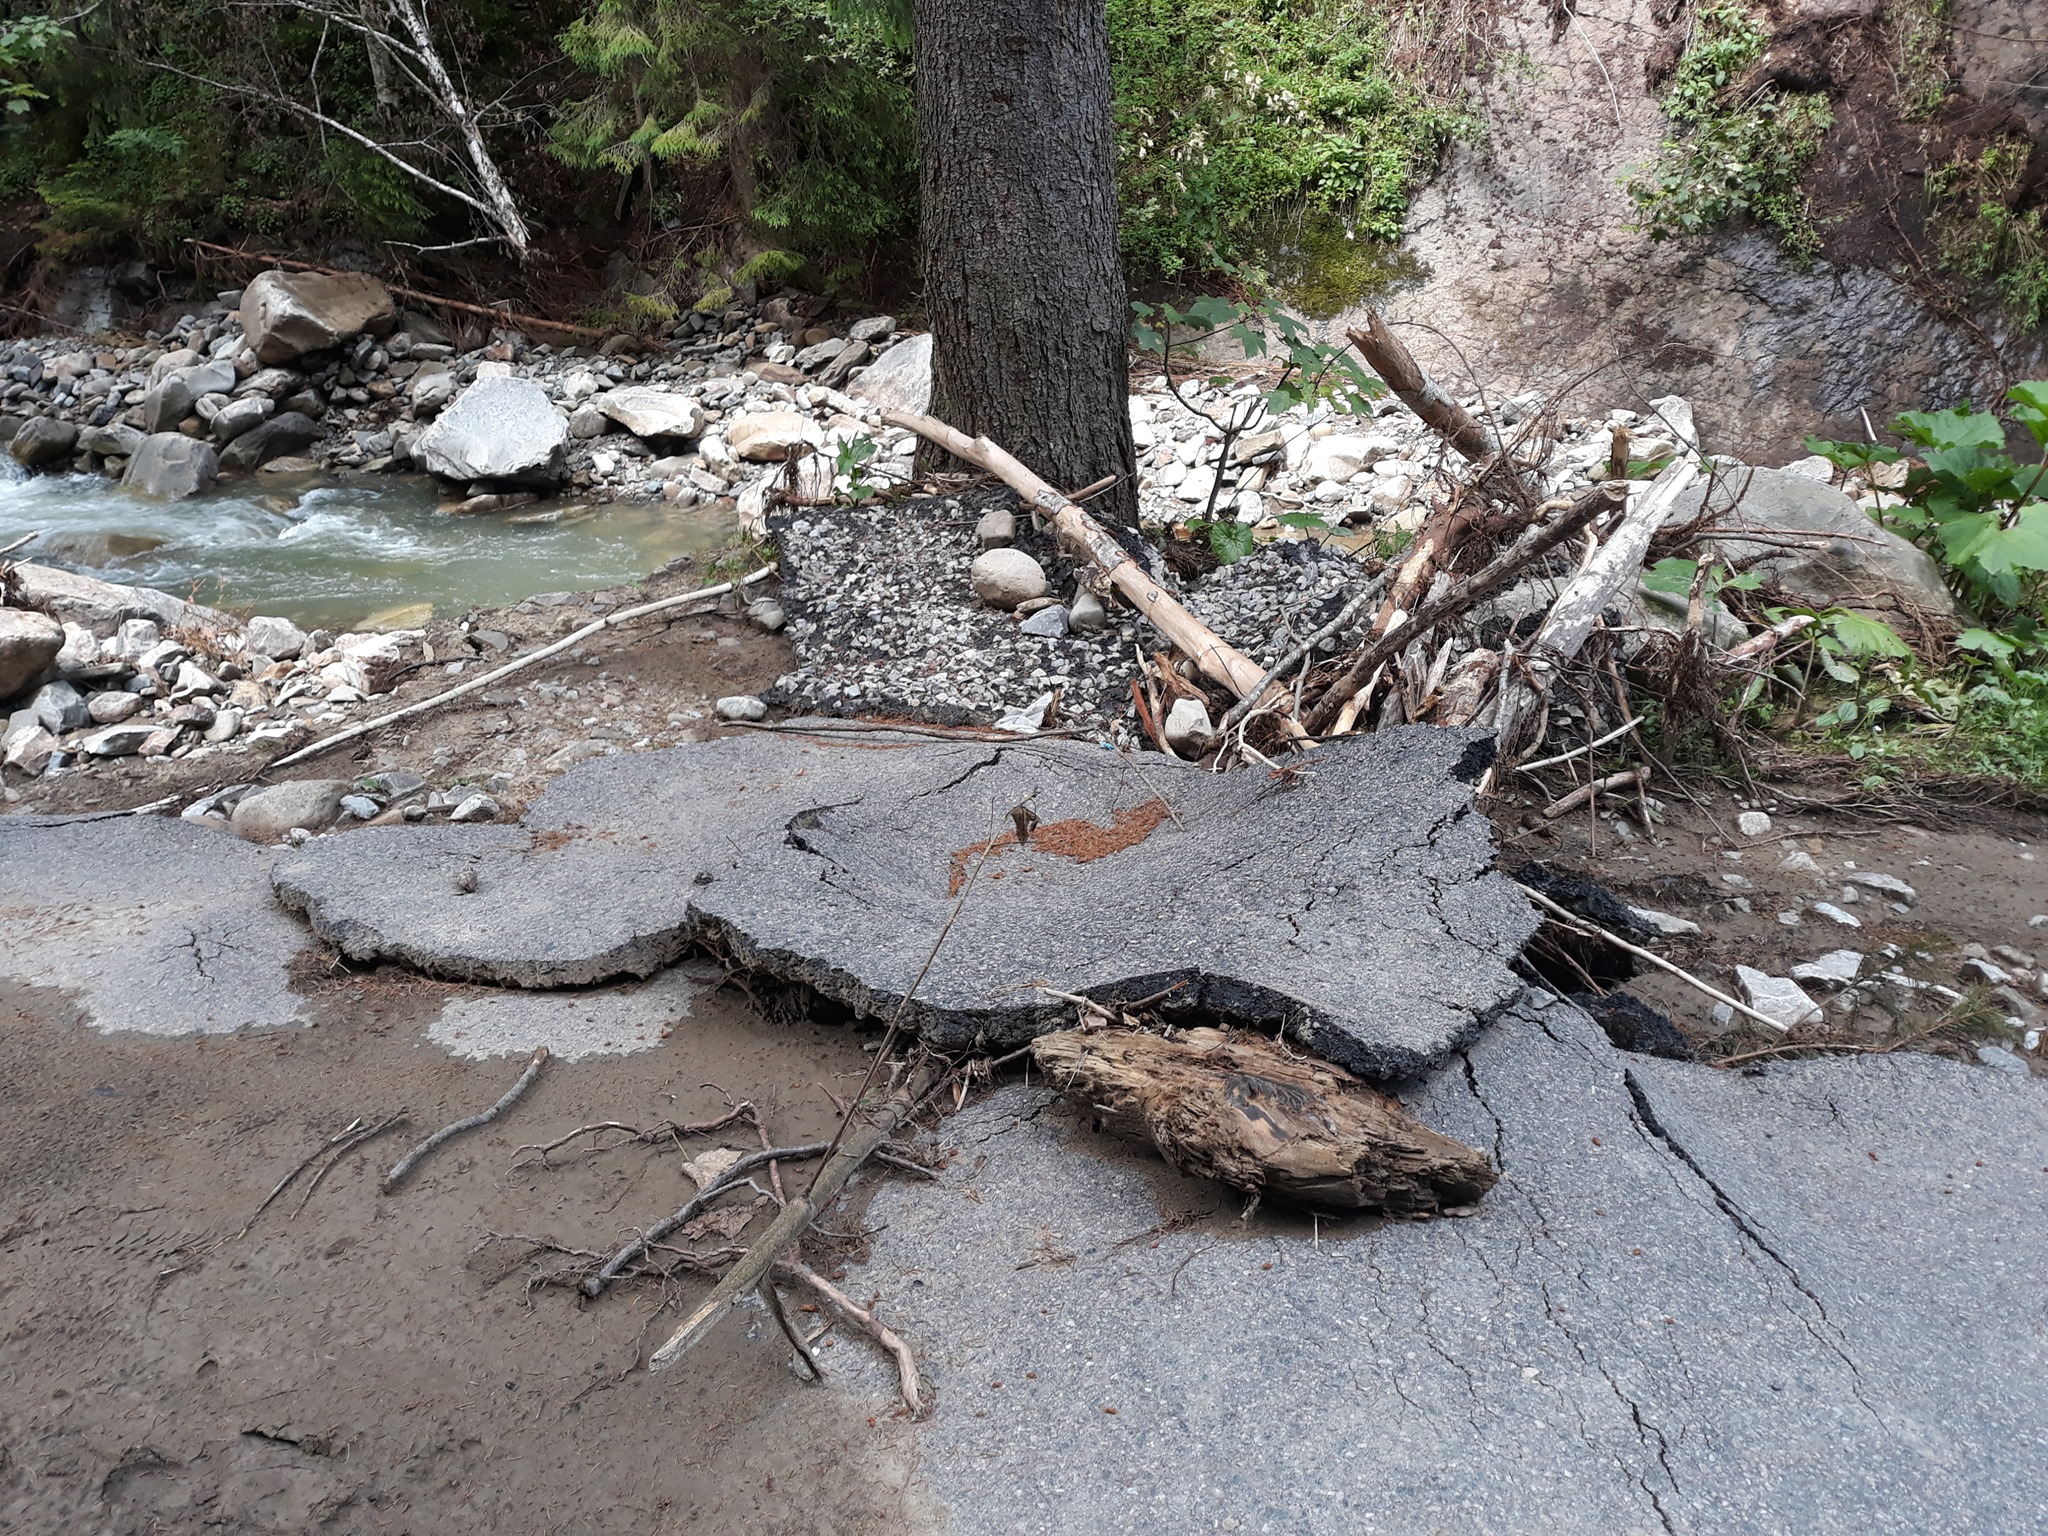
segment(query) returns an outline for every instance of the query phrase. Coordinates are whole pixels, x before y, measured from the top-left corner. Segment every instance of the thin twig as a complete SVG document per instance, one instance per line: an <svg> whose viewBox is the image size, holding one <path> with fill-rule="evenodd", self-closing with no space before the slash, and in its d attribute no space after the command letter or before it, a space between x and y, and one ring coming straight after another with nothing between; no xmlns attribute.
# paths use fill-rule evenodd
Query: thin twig
<svg viewBox="0 0 2048 1536"><path fill-rule="evenodd" d="M37 530L18 537L4 546L0 546L0 557L4 557L34 542L42 536L42 530Z"/></svg>
<svg viewBox="0 0 2048 1536"><path fill-rule="evenodd" d="M263 1213L293 1181L329 1149L344 1141L365 1125L364 1117L358 1117L346 1127L308 1154L278 1181L235 1235L235 1241L245 1237Z"/></svg>
<svg viewBox="0 0 2048 1536"><path fill-rule="evenodd" d="M773 1278L763 1278L758 1291L764 1304L774 1317L788 1341L808 1368L814 1381L823 1382L825 1375L822 1367L783 1304Z"/></svg>
<svg viewBox="0 0 2048 1536"><path fill-rule="evenodd" d="M322 754L337 746L493 684L511 674L564 651L607 628L690 603L723 596L775 575L777 567L765 566L740 579L605 615L558 641L432 697L336 732L269 763L270 771Z"/></svg>
<svg viewBox="0 0 2048 1536"><path fill-rule="evenodd" d="M293 1219L303 1212L320 1185L331 1171L351 1152L404 1123L408 1117L406 1111L402 1109L386 1120L357 1134L336 1150L316 1172L293 1211Z"/></svg>
<svg viewBox="0 0 2048 1536"><path fill-rule="evenodd" d="M551 1053L545 1046L535 1049L528 1065L518 1080L494 1105L478 1114L450 1124L423 1141L389 1171L382 1182L384 1193L390 1193L424 1157L455 1136L490 1123L520 1099L537 1078Z"/></svg>
<svg viewBox="0 0 2048 1536"><path fill-rule="evenodd" d="M851 1321L868 1333L893 1356L899 1373L899 1388L903 1401L913 1418L921 1418L925 1412L919 1372L914 1354L904 1341L877 1318L873 1311L861 1307L829 1281L798 1261L788 1260L776 1265L776 1273L807 1286Z"/></svg>
<svg viewBox="0 0 2048 1536"><path fill-rule="evenodd" d="M1783 1034L1788 1026L1740 1002L1653 952L1636 945L1571 912L1540 893L1518 882L1512 882L1528 897L1554 914L1563 926L1575 929L1585 936L1597 937L1621 950L1648 961L1709 997Z"/></svg>
<svg viewBox="0 0 2048 1536"><path fill-rule="evenodd" d="M1539 770L1556 766L1606 745L1638 727L1643 723L1641 717L1635 716L1627 720L1623 725L1593 741L1554 756L1531 763L1517 765L1516 772L1533 773Z"/></svg>

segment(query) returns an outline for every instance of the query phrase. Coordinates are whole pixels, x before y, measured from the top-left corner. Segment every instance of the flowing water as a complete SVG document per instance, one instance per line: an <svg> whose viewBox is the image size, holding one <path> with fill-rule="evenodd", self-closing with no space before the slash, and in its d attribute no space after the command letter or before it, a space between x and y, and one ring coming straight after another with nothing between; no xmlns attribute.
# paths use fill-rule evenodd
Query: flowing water
<svg viewBox="0 0 2048 1536"><path fill-rule="evenodd" d="M425 479L382 476L337 480L310 475L266 475L181 502L155 502L123 491L111 481L87 475L28 475L0 456L0 548L32 530L43 536L15 555L118 582L156 587L214 607L284 616L307 628L418 625L430 609L446 618L473 606L507 604L539 593L605 586L640 578L681 555L709 553L728 543L736 525L733 513L655 503L597 506L545 503L510 514L459 517L436 513L437 490Z"/></svg>

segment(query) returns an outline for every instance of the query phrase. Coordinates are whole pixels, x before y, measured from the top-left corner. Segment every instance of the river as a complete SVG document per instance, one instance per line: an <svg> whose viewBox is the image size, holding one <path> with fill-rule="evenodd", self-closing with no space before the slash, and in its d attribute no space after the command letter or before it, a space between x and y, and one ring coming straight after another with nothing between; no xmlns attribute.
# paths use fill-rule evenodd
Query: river
<svg viewBox="0 0 2048 1536"><path fill-rule="evenodd" d="M377 475L338 480L314 475L266 475L181 502L150 502L94 475L32 475L0 457L0 548L31 531L42 537L14 555L123 583L146 585L234 612L276 614L306 627L344 628L416 626L431 612L447 617L474 606L501 605L543 592L599 587L638 579L681 555L713 552L728 542L737 523L732 513L636 503L590 506L548 502L510 514L458 517L437 513L437 488L424 478Z"/></svg>

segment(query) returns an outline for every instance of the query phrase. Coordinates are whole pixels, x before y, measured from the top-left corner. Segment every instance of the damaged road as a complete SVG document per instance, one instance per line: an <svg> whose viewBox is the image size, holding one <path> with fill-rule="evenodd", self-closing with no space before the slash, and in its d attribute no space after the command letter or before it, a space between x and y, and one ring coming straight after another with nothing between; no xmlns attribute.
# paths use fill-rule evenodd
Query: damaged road
<svg viewBox="0 0 2048 1536"><path fill-rule="evenodd" d="M278 895L351 960L393 959L447 979L547 988L646 975L699 941L746 970L805 985L865 1017L893 1017L970 878L979 882L905 1020L946 1050L1014 1046L1056 1024L1067 1008L1043 986L1116 1002L1175 989L1172 1007L1268 1029L1360 1075L1390 1081L1427 1069L1466 1041L1520 985L1507 967L1535 927L1526 905L1495 872L1486 822L1471 810L1472 783L1491 760L1479 733L1416 728L1334 744L1311 764L1283 775L1220 775L1061 741L991 744L878 735L753 735L580 764L539 798L520 827L379 828L313 842L280 861ZM1008 816L1028 806L1039 827L1021 846Z"/></svg>
<svg viewBox="0 0 2048 1536"><path fill-rule="evenodd" d="M1218 1191L1095 1133L1046 1093L1014 1087L946 1126L957 1156L942 1188L887 1188L868 1213L879 1233L860 1287L889 1297L892 1326L928 1341L940 1408L921 1440L921 1471L957 1533L1201 1531L1622 1536L2026 1531L2039 1523L2038 1457L2048 1444L2048 1334L2038 1278L2048 1260L2048 1094L2038 1085L1923 1056L1785 1064L1753 1077L1622 1054L1571 1005L1538 997L1503 1014L1479 1041L1409 1096L1422 1120L1494 1155L1503 1178L1470 1219L1335 1226L1266 1215L1241 1225Z"/></svg>

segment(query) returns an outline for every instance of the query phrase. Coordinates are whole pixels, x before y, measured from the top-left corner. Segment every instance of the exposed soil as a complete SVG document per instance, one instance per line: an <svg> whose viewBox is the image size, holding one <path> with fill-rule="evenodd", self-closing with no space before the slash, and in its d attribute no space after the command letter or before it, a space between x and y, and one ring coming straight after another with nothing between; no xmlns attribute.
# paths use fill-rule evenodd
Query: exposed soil
<svg viewBox="0 0 2048 1536"><path fill-rule="evenodd" d="M2029 812L1960 807L1941 815L1865 812L1833 814L1799 810L1791 793L1761 800L1774 824L1757 839L1739 833L1735 795L1695 780L1693 804L1660 781L1656 791L1664 819L1654 846L1639 837L1624 841L1610 821L1583 811L1546 822L1536 813L1548 797L1527 793L1495 812L1505 867L1533 860L1596 880L1628 903L1698 922L1702 934L1655 941L1655 950L1720 989L1738 996L1733 967L1739 963L1778 976L1833 949L1854 949L1874 958L1885 945L1899 946L1898 964L1911 976L1965 993L1964 1013L1976 1022L1956 1034L2013 1044L1997 1021L2012 1009L1958 975L1963 945L2005 946L2048 961L2048 929L2029 927L2029 917L2048 912L2048 817ZM1648 967L1622 985L1668 1015L1708 1058L1782 1042L1748 1022L1714 1023L1711 1000L1668 976ZM1951 1005L1930 993L1901 1018L1867 1007L1852 1020L1829 1014L1827 1025L1797 1035L1871 1047L1912 1033ZM1845 878L1853 869L1894 875L1918 893L1904 914L1868 890L1843 907L1864 925L1852 931L1813 912L1816 901L1843 905ZM2048 1015L2048 1000L2031 983L2018 989L2030 999L2029 1026ZM1795 850L1809 855L1828 878L1782 864ZM1955 1049L1957 1040L1936 1038L1926 1046ZM1796 925L1779 920L1786 911L1801 914Z"/></svg>
<svg viewBox="0 0 2048 1536"><path fill-rule="evenodd" d="M688 1197L680 1159L711 1146L554 1155L545 1171L515 1151L587 1122L709 1119L725 1107L712 1079L755 1101L778 1142L826 1138L835 1117L825 1089L847 1093L867 1064L855 1035L811 1025L767 1025L719 995L654 1053L552 1064L513 1112L436 1153L391 1197L378 1194L377 1177L423 1132L492 1102L520 1071L518 1061L455 1062L420 1037L450 989L407 978L306 980L320 1020L312 1029L166 1041L91 1032L60 993L0 987L0 1291L7 1323L0 1347L0 1528L10 1532L622 1532L884 1533L904 1527L912 1442L886 1401L804 1387L785 1368L787 1348L744 1315L683 1366L653 1377L638 1366L702 1282L631 1282L586 1305L570 1291L527 1286L552 1260L523 1243L485 1243L489 1232L536 1234L578 1247L605 1248ZM234 1236L282 1174L357 1116L382 1117L404 1106L412 1124L346 1157L299 1212L295 1185L239 1241Z"/></svg>

